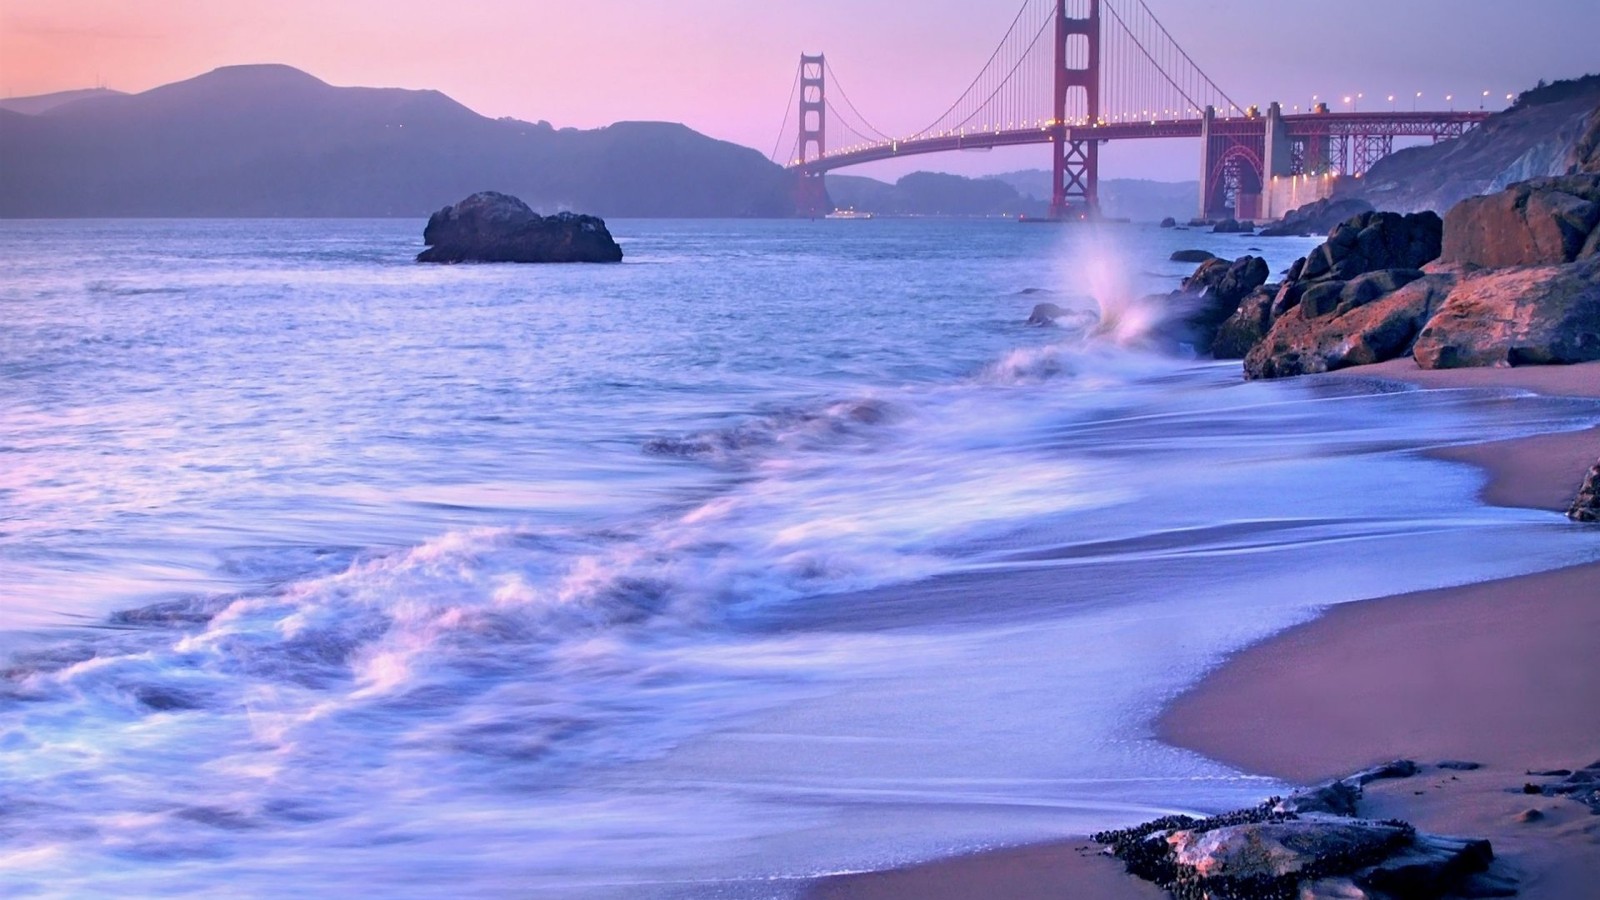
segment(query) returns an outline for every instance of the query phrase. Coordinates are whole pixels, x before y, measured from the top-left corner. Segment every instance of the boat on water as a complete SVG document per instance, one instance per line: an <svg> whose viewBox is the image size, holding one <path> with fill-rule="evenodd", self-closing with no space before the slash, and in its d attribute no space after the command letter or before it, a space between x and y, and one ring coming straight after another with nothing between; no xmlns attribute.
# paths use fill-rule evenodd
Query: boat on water
<svg viewBox="0 0 1600 900"><path fill-rule="evenodd" d="M836 209L823 217L829 219L869 219L873 218L873 213L858 211L851 208Z"/></svg>

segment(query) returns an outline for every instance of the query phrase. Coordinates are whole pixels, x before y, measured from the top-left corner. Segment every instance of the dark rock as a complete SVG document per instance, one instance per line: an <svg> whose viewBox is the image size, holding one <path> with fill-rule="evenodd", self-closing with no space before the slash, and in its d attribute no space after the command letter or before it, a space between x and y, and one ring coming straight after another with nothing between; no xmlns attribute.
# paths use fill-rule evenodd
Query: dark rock
<svg viewBox="0 0 1600 900"><path fill-rule="evenodd" d="M1056 318L1066 314L1066 310L1053 303L1046 302L1038 304L1032 310L1026 324L1036 326L1052 324Z"/></svg>
<svg viewBox="0 0 1600 900"><path fill-rule="evenodd" d="M1523 823L1531 823L1541 821L1546 817L1544 812L1535 808L1530 808L1520 813L1515 817L1517 821Z"/></svg>
<svg viewBox="0 0 1600 900"><path fill-rule="evenodd" d="M1567 513L1568 517L1578 522L1600 522L1600 462L1597 462L1588 472L1577 495Z"/></svg>
<svg viewBox="0 0 1600 900"><path fill-rule="evenodd" d="M1417 269L1385 269L1365 273L1347 282L1340 294L1334 314L1341 314L1392 293L1412 282L1424 277L1424 272Z"/></svg>
<svg viewBox="0 0 1600 900"><path fill-rule="evenodd" d="M1166 217L1159 222L1159 227L1164 229L1176 227L1177 223L1173 217Z"/></svg>
<svg viewBox="0 0 1600 900"><path fill-rule="evenodd" d="M1537 266L1501 270L1460 281L1418 336L1413 353L1422 368L1571 363L1600 359L1600 257L1568 265Z"/></svg>
<svg viewBox="0 0 1600 900"><path fill-rule="evenodd" d="M1172 253L1170 257L1170 261L1181 262L1203 263L1218 258L1216 255L1204 250L1192 249L1188 250L1179 250Z"/></svg>
<svg viewBox="0 0 1600 900"><path fill-rule="evenodd" d="M1476 762L1457 760L1443 760L1436 764L1438 768L1443 769L1459 771L1471 771L1481 768L1481 764Z"/></svg>
<svg viewBox="0 0 1600 900"><path fill-rule="evenodd" d="M1442 897L1468 876L1486 869L1494 859L1490 841L1419 834L1405 851L1388 858L1356 877L1357 884L1397 897Z"/></svg>
<svg viewBox="0 0 1600 900"><path fill-rule="evenodd" d="M1250 349L1263 338L1269 329L1272 317L1271 312L1278 291L1276 285L1264 285L1254 290L1240 301L1234 313L1219 326L1212 343L1211 352L1215 359L1243 359Z"/></svg>
<svg viewBox="0 0 1600 900"><path fill-rule="evenodd" d="M1263 228L1258 233L1262 236L1295 236L1326 233L1336 225L1360 214L1373 211L1372 205L1364 200L1353 198L1333 199L1329 198L1316 201L1293 210L1286 214L1281 221Z"/></svg>
<svg viewBox="0 0 1600 900"><path fill-rule="evenodd" d="M1195 304L1182 321L1182 334L1177 337L1203 353L1213 353L1217 334L1223 325L1235 315L1243 299L1262 286L1270 274L1270 269L1262 257L1245 256L1231 263L1220 259L1213 259L1201 264L1192 275L1183 282L1182 289L1172 299L1182 304Z"/></svg>
<svg viewBox="0 0 1600 900"><path fill-rule="evenodd" d="M1347 777L1344 781L1351 781L1360 786L1364 786L1378 780L1399 779L1412 777L1420 772L1420 768L1414 761L1407 759L1398 759L1374 766Z"/></svg>
<svg viewBox="0 0 1600 900"><path fill-rule="evenodd" d="M1314 283L1304 288L1299 303L1299 308L1304 317L1311 319L1332 314L1337 307L1346 285L1346 281L1336 280L1327 280Z"/></svg>
<svg viewBox="0 0 1600 900"><path fill-rule="evenodd" d="M418 262L618 262L624 254L600 218L564 212L548 217L538 215L518 198L495 192L480 192L432 214L425 229L424 240L430 247L417 256Z"/></svg>
<svg viewBox="0 0 1600 900"><path fill-rule="evenodd" d="M1565 777L1572 774L1572 770L1561 768L1556 769L1542 770L1537 771L1529 770L1524 774L1537 777Z"/></svg>
<svg viewBox="0 0 1600 900"><path fill-rule="evenodd" d="M1536 179L1516 184L1499 193L1465 199L1448 211L1442 259L1446 262L1492 268L1567 263L1579 259L1591 243L1591 238L1600 222L1600 174L1579 174Z"/></svg>
<svg viewBox="0 0 1600 900"><path fill-rule="evenodd" d="M1335 781L1294 793L1274 805L1274 811L1284 813L1323 813L1342 816L1356 816L1363 793L1361 785L1345 779Z"/></svg>
<svg viewBox="0 0 1600 900"><path fill-rule="evenodd" d="M1228 217L1212 226L1212 232L1222 234L1250 234L1254 232L1254 225L1248 222L1242 222Z"/></svg>

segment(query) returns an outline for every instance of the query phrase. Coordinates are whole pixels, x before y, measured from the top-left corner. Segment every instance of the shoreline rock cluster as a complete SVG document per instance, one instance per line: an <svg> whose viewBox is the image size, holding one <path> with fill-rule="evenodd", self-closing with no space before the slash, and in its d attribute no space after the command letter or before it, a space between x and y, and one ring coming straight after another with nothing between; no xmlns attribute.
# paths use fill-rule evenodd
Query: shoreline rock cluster
<svg viewBox="0 0 1600 900"><path fill-rule="evenodd" d="M618 262L624 257L621 249L599 217L565 212L542 217L516 197L492 191L478 192L451 206L447 206L431 215L424 231L424 242L430 246L416 257L418 262L438 263L477 262Z"/></svg>
<svg viewBox="0 0 1600 900"><path fill-rule="evenodd" d="M1185 816L1168 816L1126 829L1098 833L1091 838L1123 862L1130 873L1163 887L1180 900L1258 900L1296 897L1305 900L1402 897L1426 900L1444 897L1469 885L1481 895L1503 896L1512 892L1508 884L1485 873L1495 856L1488 840L1423 834L1404 821L1366 819L1359 815L1364 786L1379 779L1410 778L1423 770L1413 761L1399 760L1281 798L1271 798L1255 807L1202 819ZM1442 762L1438 768L1472 766L1468 763Z"/></svg>
<svg viewBox="0 0 1600 900"><path fill-rule="evenodd" d="M1220 320L1213 332L1200 329L1194 347L1220 358L1242 358L1247 379L1272 378L1323 372L1411 355L1422 368L1572 363L1600 359L1600 174L1581 173L1521 182L1497 194L1471 198L1452 208L1442 220L1434 213L1361 212L1332 227L1327 241L1293 264L1279 284L1260 284L1238 297L1214 287L1203 291L1201 321ZM1209 283L1218 262L1207 261L1174 296L1196 297L1192 285ZM1192 323L1198 315L1185 310L1184 323Z"/></svg>

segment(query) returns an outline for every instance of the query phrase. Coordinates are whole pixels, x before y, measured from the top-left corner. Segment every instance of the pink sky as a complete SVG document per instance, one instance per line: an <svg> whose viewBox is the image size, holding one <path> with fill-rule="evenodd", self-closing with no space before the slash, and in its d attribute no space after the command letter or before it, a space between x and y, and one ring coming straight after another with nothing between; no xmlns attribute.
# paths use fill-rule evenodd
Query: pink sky
<svg viewBox="0 0 1600 900"><path fill-rule="evenodd" d="M0 0L0 96L21 96L102 84L136 92L230 64L281 61L335 84L436 88L482 113L589 128L624 119L678 120L711 135L771 152L800 53L824 51L858 107L883 130L896 134L922 126L957 96L983 64L1019 6L1020 0L817 0L781 4L767 0L601 0L225 0ZM1536 81L1600 71L1600 4L1592 0L1523 0L1513 8L1497 0L1347 0L1333 17L1327 4L1273 0L1145 0L1203 68L1241 102L1307 102L1313 93L1443 97L1446 92L1476 98L1486 89L1499 101ZM858 171L888 178L918 166L973 173L1045 165L1043 150L1026 148L1002 153L945 155ZM1104 174L1189 179L1184 150L1156 142L1106 152Z"/></svg>

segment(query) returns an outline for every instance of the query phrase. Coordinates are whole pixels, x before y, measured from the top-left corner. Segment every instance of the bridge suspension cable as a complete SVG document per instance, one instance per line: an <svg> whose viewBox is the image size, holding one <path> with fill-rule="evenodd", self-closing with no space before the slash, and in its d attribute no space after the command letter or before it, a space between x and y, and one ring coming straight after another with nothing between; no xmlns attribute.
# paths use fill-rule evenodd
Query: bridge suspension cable
<svg viewBox="0 0 1600 900"><path fill-rule="evenodd" d="M786 159L780 159L778 155L783 143L784 138L787 134L790 121L796 109L795 102L801 78L801 67L797 65L791 87L791 92L788 99L785 103L785 114L772 150L769 156L770 160L781 165L785 165L794 160L798 154L798 134L795 135L794 143Z"/></svg>

